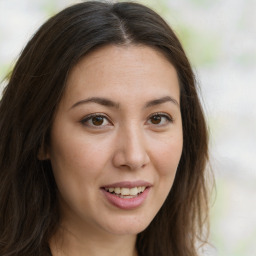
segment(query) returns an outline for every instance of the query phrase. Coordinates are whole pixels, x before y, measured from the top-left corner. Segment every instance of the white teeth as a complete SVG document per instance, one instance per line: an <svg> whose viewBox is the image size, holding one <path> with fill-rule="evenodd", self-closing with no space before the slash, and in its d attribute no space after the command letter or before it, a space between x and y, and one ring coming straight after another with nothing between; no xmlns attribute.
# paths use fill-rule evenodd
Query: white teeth
<svg viewBox="0 0 256 256"><path fill-rule="evenodd" d="M132 188L130 190L130 195L137 195L138 193L138 188L136 187Z"/></svg>
<svg viewBox="0 0 256 256"><path fill-rule="evenodd" d="M136 197L134 196L128 196L118 195L118 197L127 199Z"/></svg>
<svg viewBox="0 0 256 256"><path fill-rule="evenodd" d="M140 187L138 187L138 193L145 192L143 191L147 188L144 186Z"/></svg>
<svg viewBox="0 0 256 256"><path fill-rule="evenodd" d="M117 188L105 188L105 190L111 193L115 192L114 193L116 194L122 196L120 197L127 196L124 198L132 198L129 196L135 196L140 193L145 192L143 191L147 188L144 186L140 187L126 188L115 187Z"/></svg>
<svg viewBox="0 0 256 256"><path fill-rule="evenodd" d="M130 195L130 189L128 188L121 188L121 195Z"/></svg>
<svg viewBox="0 0 256 256"><path fill-rule="evenodd" d="M108 191L112 193L112 191L113 193L115 189L113 188L109 188Z"/></svg>
<svg viewBox="0 0 256 256"><path fill-rule="evenodd" d="M116 194L120 194L121 191L119 187L115 188L114 187L114 191Z"/></svg>

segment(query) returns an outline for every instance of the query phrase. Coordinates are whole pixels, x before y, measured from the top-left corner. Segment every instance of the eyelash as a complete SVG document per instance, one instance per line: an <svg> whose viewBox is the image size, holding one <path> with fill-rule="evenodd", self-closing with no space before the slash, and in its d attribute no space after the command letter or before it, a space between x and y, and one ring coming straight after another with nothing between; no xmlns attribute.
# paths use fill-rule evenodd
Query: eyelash
<svg viewBox="0 0 256 256"><path fill-rule="evenodd" d="M167 123L173 123L173 119L172 116L171 116L168 114L160 112L156 112L158 113L154 113L149 116L149 120L155 116L160 116L162 118L167 118L165 119L169 122ZM162 125L156 124L156 126L165 126L163 125ZM155 124L152 124L153 125L155 126Z"/></svg>
<svg viewBox="0 0 256 256"><path fill-rule="evenodd" d="M91 124L91 125L87 123L95 117L98 117L103 118L103 119L108 121L108 123L112 124L112 123L107 116L99 113L94 113L96 114L91 114L87 116L80 121L83 125L99 129L102 127L105 127L103 126L98 126Z"/></svg>
<svg viewBox="0 0 256 256"><path fill-rule="evenodd" d="M108 121L108 123L113 124L107 116L99 113L94 113L96 114L91 114L87 116L80 121L83 125L90 127L92 127L98 129L102 129L100 128L104 127L108 125L99 125L99 126L91 124L89 124L87 123L95 117L98 117L103 118L103 119ZM169 123L173 123L173 117L168 114L160 112L156 112L158 113L154 113L149 116L148 120L151 120L154 116L158 116L162 118L166 118L167 122ZM155 124L151 123L151 125L161 127L159 126L163 126L166 124Z"/></svg>

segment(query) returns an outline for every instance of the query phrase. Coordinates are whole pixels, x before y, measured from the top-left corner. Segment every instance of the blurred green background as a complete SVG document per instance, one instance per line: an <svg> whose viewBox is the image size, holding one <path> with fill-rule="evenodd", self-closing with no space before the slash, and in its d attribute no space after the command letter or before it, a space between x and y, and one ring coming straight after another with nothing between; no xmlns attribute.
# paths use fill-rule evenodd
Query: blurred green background
<svg viewBox="0 0 256 256"><path fill-rule="evenodd" d="M166 19L176 32L182 43L195 71L202 96L202 100L209 126L211 139L210 144L211 163L216 179L216 191L213 196L211 206L211 232L210 239L212 246L206 249L203 255L217 256L256 256L256 170L254 163L256 156L256 21L256 0L248 0L142 0L137 2L143 3L153 8ZM60 10L72 4L81 1L65 0L0 0L0 92L6 83L3 79L13 66L21 50L35 31L46 19Z"/></svg>

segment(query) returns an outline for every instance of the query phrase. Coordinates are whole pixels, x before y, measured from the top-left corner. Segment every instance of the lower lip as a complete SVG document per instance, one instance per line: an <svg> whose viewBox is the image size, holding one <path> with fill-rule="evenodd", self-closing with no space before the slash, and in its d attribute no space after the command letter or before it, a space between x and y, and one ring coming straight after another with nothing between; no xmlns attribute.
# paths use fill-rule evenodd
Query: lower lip
<svg viewBox="0 0 256 256"><path fill-rule="evenodd" d="M123 209L127 210L136 208L142 205L143 203L146 199L150 189L149 187L144 190L144 191L137 196L133 198L123 198L119 197L116 195L108 192L104 189L102 189L103 192L109 202L113 205L121 209Z"/></svg>

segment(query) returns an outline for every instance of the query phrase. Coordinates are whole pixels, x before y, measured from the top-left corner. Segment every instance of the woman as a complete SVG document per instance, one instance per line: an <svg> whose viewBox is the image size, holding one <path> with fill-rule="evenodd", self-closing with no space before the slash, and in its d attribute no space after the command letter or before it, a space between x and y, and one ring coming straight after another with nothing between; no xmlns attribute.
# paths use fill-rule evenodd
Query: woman
<svg viewBox="0 0 256 256"><path fill-rule="evenodd" d="M90 1L69 7L47 21L27 44L15 66L2 98L0 108L0 252L1 256L68 255L138 255L142 256L159 255L197 256L198 241L204 241L204 226L207 222L207 186L205 180L205 168L208 158L208 142L206 125L196 90L195 81L189 62L177 38L169 26L155 12L140 4L125 2L112 4L94 1Z"/></svg>

